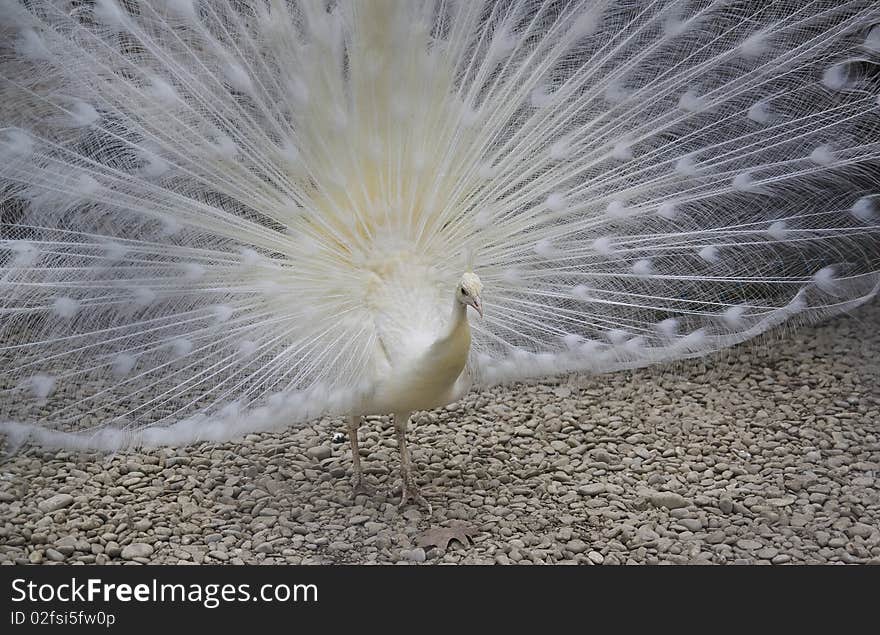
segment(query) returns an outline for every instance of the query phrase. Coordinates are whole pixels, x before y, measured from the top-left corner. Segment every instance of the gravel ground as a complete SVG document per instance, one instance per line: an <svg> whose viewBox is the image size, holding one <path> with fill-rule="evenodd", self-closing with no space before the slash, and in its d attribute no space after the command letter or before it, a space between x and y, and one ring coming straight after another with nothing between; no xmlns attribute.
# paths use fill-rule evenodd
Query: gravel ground
<svg viewBox="0 0 880 635"><path fill-rule="evenodd" d="M350 454L342 420L323 420L288 433L252 435L241 442L102 457L27 449L0 463L0 563L520 563L880 563L880 303L784 339L778 334L712 359L654 369L487 391L448 408L416 416L409 435L418 478L435 509L431 517L411 506L399 513L394 495L350 501ZM386 419L376 418L363 427L361 449L368 478L382 489L398 486L396 444ZM464 542L444 543L454 529Z"/></svg>

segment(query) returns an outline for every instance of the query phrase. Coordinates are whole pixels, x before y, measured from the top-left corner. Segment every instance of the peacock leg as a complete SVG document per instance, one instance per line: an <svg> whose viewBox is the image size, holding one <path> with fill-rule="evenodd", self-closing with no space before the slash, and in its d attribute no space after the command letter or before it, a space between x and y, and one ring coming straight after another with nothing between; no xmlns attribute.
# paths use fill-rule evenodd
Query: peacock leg
<svg viewBox="0 0 880 635"><path fill-rule="evenodd" d="M398 507L401 508L410 500L417 504L426 508L429 515L432 513L432 507L421 494L413 479L411 462L405 439L406 429L410 415L410 413L394 414L394 422L400 454L401 464L401 476L402 480L401 491L401 499Z"/></svg>
<svg viewBox="0 0 880 635"><path fill-rule="evenodd" d="M375 489L365 483L362 471L358 443L358 431L361 420L361 416L353 415L348 418L347 427L352 451L353 471L353 486L352 499L361 494L372 496L376 494Z"/></svg>

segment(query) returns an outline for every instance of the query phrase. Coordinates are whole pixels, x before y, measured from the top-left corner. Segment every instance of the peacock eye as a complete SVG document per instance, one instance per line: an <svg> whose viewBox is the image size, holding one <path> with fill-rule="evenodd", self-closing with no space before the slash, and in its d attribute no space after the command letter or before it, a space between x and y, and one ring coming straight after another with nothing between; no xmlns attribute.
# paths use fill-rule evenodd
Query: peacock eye
<svg viewBox="0 0 880 635"><path fill-rule="evenodd" d="M468 296L469 294L467 290L463 287L462 286L461 291L464 296Z"/></svg>

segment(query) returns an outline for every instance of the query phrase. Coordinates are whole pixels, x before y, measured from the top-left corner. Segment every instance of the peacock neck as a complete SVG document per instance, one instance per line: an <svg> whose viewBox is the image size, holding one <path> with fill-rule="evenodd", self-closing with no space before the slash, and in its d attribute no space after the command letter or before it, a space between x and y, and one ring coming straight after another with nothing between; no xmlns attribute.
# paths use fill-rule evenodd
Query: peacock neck
<svg viewBox="0 0 880 635"><path fill-rule="evenodd" d="M466 313L467 307L455 298L453 300L452 311L448 327L445 335L443 339L455 336L459 332L463 329L469 330L469 325Z"/></svg>

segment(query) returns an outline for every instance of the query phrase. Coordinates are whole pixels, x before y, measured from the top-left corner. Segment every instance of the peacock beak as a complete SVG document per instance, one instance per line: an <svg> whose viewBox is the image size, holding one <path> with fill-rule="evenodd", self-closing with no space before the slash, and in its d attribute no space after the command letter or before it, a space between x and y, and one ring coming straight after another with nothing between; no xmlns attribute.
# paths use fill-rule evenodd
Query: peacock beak
<svg viewBox="0 0 880 635"><path fill-rule="evenodd" d="M481 318L483 318L483 314L482 305L481 301L479 297L474 297L471 306L477 311Z"/></svg>

